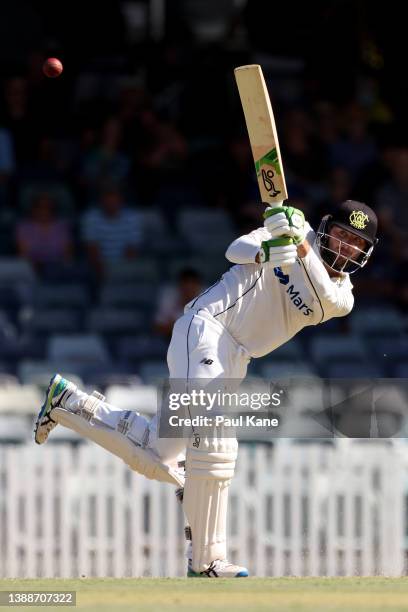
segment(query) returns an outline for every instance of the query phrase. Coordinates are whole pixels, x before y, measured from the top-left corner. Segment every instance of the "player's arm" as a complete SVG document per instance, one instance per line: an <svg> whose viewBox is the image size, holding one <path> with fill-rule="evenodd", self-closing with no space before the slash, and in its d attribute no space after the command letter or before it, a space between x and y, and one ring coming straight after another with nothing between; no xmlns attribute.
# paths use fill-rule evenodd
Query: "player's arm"
<svg viewBox="0 0 408 612"><path fill-rule="evenodd" d="M231 262L237 264L247 264L249 263L254 264L261 247L263 241L268 240L270 236L266 228L262 227L238 238L231 243L225 254L226 258Z"/></svg>
<svg viewBox="0 0 408 612"><path fill-rule="evenodd" d="M322 311L322 322L333 317L340 317L349 314L353 307L354 303L354 297L352 293L352 286L348 277L344 277L344 280L338 284L333 282L328 273L324 265L306 238L302 243L298 245L297 250L299 259L301 263L305 279L315 294L320 304Z"/></svg>

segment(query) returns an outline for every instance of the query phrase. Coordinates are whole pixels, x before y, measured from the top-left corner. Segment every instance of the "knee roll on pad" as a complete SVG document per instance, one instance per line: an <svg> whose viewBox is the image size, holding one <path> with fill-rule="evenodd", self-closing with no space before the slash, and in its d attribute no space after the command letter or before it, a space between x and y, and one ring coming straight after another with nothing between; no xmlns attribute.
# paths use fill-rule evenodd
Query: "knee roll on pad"
<svg viewBox="0 0 408 612"><path fill-rule="evenodd" d="M238 445L236 438L206 438L201 440L199 448L194 447L192 439L187 449L186 460L185 486L183 500L183 508L190 527L193 545L192 562L194 571L204 571L213 560L226 558L226 522L229 485L234 474Z"/></svg>

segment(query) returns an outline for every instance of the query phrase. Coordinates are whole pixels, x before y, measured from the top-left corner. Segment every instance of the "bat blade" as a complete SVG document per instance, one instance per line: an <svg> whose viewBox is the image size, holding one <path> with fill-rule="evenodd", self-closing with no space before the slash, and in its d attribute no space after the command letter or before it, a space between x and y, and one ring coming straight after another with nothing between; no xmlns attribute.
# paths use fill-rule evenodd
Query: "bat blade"
<svg viewBox="0 0 408 612"><path fill-rule="evenodd" d="M244 113L255 166L258 183L262 202L272 205L288 198L276 127L275 121L266 85L260 65L247 65L235 68L234 72Z"/></svg>

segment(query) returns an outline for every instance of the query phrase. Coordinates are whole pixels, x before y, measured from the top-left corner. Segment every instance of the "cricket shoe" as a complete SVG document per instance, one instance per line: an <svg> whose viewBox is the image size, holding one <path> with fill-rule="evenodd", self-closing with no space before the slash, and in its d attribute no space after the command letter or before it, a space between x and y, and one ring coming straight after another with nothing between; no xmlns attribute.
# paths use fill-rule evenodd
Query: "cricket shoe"
<svg viewBox="0 0 408 612"><path fill-rule="evenodd" d="M200 572L197 572L192 569L191 561L189 559L187 577L212 578L225 578L244 577L248 577L249 573L246 568L233 564L226 560L216 560L211 563L208 568Z"/></svg>
<svg viewBox="0 0 408 612"><path fill-rule="evenodd" d="M51 431L55 428L58 423L52 418L52 412L54 408L61 405L62 400L65 400L70 394L78 389L75 384L65 379L57 373L51 379L45 395L45 399L38 416L34 432L35 436L35 442L38 444L43 444L47 439Z"/></svg>

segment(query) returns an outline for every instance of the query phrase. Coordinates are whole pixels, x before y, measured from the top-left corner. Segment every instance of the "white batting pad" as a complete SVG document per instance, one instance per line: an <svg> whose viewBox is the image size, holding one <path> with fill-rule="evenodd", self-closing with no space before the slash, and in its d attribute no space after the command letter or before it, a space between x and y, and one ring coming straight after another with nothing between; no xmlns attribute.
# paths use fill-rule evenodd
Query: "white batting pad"
<svg viewBox="0 0 408 612"><path fill-rule="evenodd" d="M52 418L60 424L73 430L82 436L91 440L120 458L132 469L150 479L166 482L175 485L179 487L184 485L184 479L180 474L161 462L159 457L151 450L134 444L127 436L94 419L88 420L82 416L56 406L52 411Z"/></svg>
<svg viewBox="0 0 408 612"><path fill-rule="evenodd" d="M210 563L216 559L226 559L226 520L229 485L234 474L238 445L236 438L205 438L200 440L198 449L195 445L194 439L190 440L186 455L186 477L183 504L183 508L188 522L191 528L193 553L192 558L192 568L196 571L202 571L208 567Z"/></svg>

